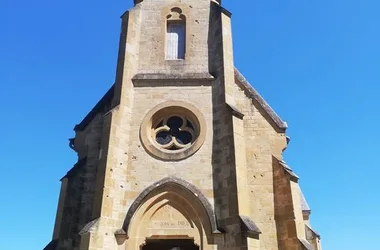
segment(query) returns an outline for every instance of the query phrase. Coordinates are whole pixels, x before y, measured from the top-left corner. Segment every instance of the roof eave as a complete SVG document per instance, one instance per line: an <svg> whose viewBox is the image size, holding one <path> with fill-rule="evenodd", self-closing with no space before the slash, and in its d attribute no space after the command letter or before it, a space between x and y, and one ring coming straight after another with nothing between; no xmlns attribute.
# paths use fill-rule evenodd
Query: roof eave
<svg viewBox="0 0 380 250"><path fill-rule="evenodd" d="M113 97L115 84L112 85L112 86L100 100L92 109L81 122L74 127L74 131L83 131L87 126L93 119L103 108L106 103L111 101Z"/></svg>
<svg viewBox="0 0 380 250"><path fill-rule="evenodd" d="M244 76L240 73L238 69L235 68L235 81L237 85L245 91L248 96L249 97L259 105L261 109L265 112L276 127L281 130L285 132L285 131L288 127L287 123L280 118L277 114L264 99L252 86Z"/></svg>

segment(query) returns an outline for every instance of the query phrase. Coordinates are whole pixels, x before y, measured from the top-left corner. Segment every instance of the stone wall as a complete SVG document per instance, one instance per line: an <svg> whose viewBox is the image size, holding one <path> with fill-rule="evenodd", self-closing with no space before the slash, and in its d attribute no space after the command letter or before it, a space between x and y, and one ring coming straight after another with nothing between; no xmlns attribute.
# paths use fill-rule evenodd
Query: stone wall
<svg viewBox="0 0 380 250"><path fill-rule="evenodd" d="M297 231L295 223L295 219L293 207L293 202L291 192L291 184L288 175L285 171L283 167L279 163L277 158L273 158L274 180L274 189L275 195L274 199L275 207L275 217L277 229L279 250L295 249L299 246L299 242L297 236Z"/></svg>
<svg viewBox="0 0 380 250"><path fill-rule="evenodd" d="M60 223L56 224L55 233L55 237L60 239L59 244L60 249L79 249L80 241L79 231L94 218L92 214L95 189L95 184L99 156L100 152L101 134L103 123L101 114L98 114L83 131L77 131L76 137L73 144L74 148L78 153L79 160L71 170L63 177L62 182L66 183L64 198L60 203L58 209L62 214L56 216L61 218Z"/></svg>
<svg viewBox="0 0 380 250"><path fill-rule="evenodd" d="M141 3L141 8L143 13L141 17L141 21L144 25L142 26L140 47L138 56L145 60L139 60L138 73L167 73L171 74L188 72L191 73L208 72L208 56L207 37L209 18L210 0L184 0L180 1L174 0L146 0ZM174 61L169 61L165 60L165 55L166 19L172 7L177 7L181 8L183 14L186 18L186 58L182 61L178 60Z"/></svg>
<svg viewBox="0 0 380 250"><path fill-rule="evenodd" d="M218 4L211 2L210 18L209 41L209 61L210 71L216 78L213 84L213 94L212 98L214 115L213 124L214 133L212 155L212 161L215 197L215 211L219 226L225 230L224 244L218 245L218 249L231 249L231 248L247 246L246 238L242 237L239 215L237 192L237 183L234 147L233 126L232 119L232 110L226 103L226 86L230 83L226 71L225 50L226 42L223 36L225 29L229 32L230 27L224 27L223 19L225 14ZM233 60L229 62L233 67Z"/></svg>
<svg viewBox="0 0 380 250"><path fill-rule="evenodd" d="M250 215L262 232L260 236L260 249L277 249L277 241L275 241L277 234L275 219L275 206L273 202L274 198L274 194L272 156L282 157L282 151L286 145L286 138L284 133L278 133L276 130L254 104L251 98L247 97L244 91L235 85L234 95L238 109L244 114L244 134L246 150L248 182Z"/></svg>
<svg viewBox="0 0 380 250"><path fill-rule="evenodd" d="M189 237L204 250L218 249L277 250L302 248L299 239L306 238L300 203L294 202L301 197L299 187L288 180L279 162L287 145L286 126L265 103L252 97L250 90L237 79L233 59L232 37L230 13L221 7L217 1L203 0L143 0L122 16L122 25L115 85L106 96L104 105L100 102L76 129L74 149L78 154L78 164L64 177L54 237L59 239L59 249L66 250L76 249L87 250L135 249L140 247L147 238ZM150 131L153 127L143 127L151 112L165 103L179 103L201 118L202 141L200 147L180 159L161 158L150 151L144 143L155 138L146 138L150 133L141 133L142 129ZM186 18L186 60L165 61L166 18L176 6Z"/></svg>

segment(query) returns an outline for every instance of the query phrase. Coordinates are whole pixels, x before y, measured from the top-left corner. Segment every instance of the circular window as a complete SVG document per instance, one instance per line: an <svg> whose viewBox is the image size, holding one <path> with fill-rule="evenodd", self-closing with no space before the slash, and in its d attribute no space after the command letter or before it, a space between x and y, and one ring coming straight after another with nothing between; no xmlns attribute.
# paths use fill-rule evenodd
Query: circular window
<svg viewBox="0 0 380 250"><path fill-rule="evenodd" d="M174 115L160 119L158 123L154 128L154 132L153 134L157 142L162 148L170 150L177 150L185 148L190 145L196 138L196 136L193 123L186 117L177 115Z"/></svg>
<svg viewBox="0 0 380 250"><path fill-rule="evenodd" d="M177 101L170 101L157 106L147 114L141 126L141 140L145 149L154 156L164 160L180 160L188 157L196 152L204 142L205 134L205 122L203 117L199 111L193 106L189 104Z"/></svg>

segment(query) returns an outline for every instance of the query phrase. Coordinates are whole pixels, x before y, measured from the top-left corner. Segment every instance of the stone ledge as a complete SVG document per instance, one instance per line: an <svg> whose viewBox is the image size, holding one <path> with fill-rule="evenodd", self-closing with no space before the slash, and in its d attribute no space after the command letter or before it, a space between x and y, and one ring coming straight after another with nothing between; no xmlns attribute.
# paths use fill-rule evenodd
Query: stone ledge
<svg viewBox="0 0 380 250"><path fill-rule="evenodd" d="M236 117L242 120L243 119L245 115L234 105L233 104L227 103L227 104L230 108L232 110L232 114Z"/></svg>
<svg viewBox="0 0 380 250"><path fill-rule="evenodd" d="M295 182L298 182L299 178L299 176L295 174L293 170L287 165L285 161L279 160L279 163L289 175L291 180Z"/></svg>
<svg viewBox="0 0 380 250"><path fill-rule="evenodd" d="M95 219L85 225L79 233L79 235L84 235L82 234L90 233L94 228L95 227L98 225L99 221L100 218L96 218L98 219Z"/></svg>
<svg viewBox="0 0 380 250"><path fill-rule="evenodd" d="M136 74L132 79L135 87L152 87L151 80L156 82L155 86L177 86L181 85L190 86L194 86L211 85L211 83L214 79L214 77L208 73L194 73L174 74L149 73L145 74Z"/></svg>
<svg viewBox="0 0 380 250"><path fill-rule="evenodd" d="M240 216L239 216L242 223L243 229L244 230L250 235L256 235L256 236L262 233L261 231L250 217L242 215Z"/></svg>

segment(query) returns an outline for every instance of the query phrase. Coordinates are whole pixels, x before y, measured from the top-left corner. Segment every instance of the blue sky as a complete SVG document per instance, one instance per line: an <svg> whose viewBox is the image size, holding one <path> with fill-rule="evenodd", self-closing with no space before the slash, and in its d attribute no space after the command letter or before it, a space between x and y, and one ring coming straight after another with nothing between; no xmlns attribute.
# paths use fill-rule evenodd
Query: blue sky
<svg viewBox="0 0 380 250"><path fill-rule="evenodd" d="M224 0L224 6L233 13L235 64L271 105L289 124L288 134L292 139L285 156L288 163L301 178L300 182L312 208L312 225L322 236L323 250L378 250L377 231L380 220L380 199L378 181L380 137L376 127L379 123L380 63L380 0L319 0ZM2 179L0 183L0 250L40 250L51 239L60 184L59 180L76 161L76 155L68 148L68 138L73 137L73 126L79 122L111 85L114 81L120 26L119 16L132 5L132 0L96 1L0 0L0 83L1 137L0 152Z"/></svg>

